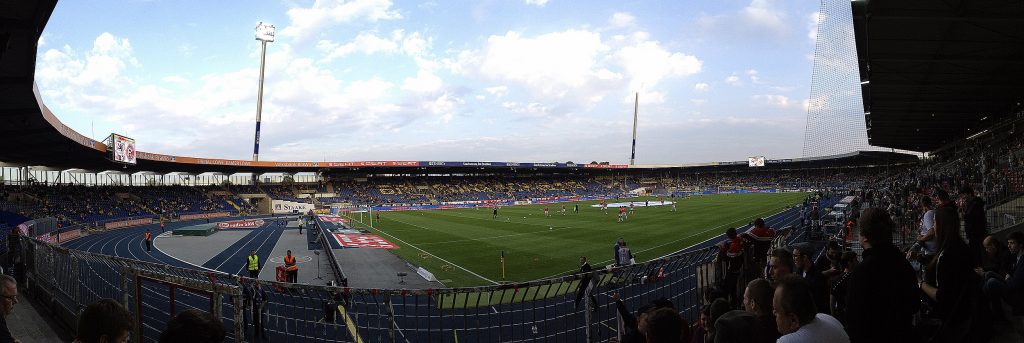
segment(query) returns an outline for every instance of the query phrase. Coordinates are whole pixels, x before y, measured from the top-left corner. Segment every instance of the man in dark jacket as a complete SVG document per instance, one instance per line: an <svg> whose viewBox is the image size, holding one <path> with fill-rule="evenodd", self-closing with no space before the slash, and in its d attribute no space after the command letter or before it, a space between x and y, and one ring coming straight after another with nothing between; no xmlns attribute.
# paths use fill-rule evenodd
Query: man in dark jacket
<svg viewBox="0 0 1024 343"><path fill-rule="evenodd" d="M593 287L592 283L593 277L592 273L593 269L585 256L580 256L580 268L579 273L582 277L578 285L577 294L575 301L575 307L578 308L580 303L582 300L584 295L589 295L591 302L592 308L596 308L596 298L590 293L590 289Z"/></svg>
<svg viewBox="0 0 1024 343"><path fill-rule="evenodd" d="M891 243L894 224L886 211L879 208L869 208L864 211L859 222L861 246L865 249L862 254L863 260L851 273L847 298L846 323L851 342L914 342L912 320L920 305L916 277L912 267L898 248Z"/></svg>
<svg viewBox="0 0 1024 343"><path fill-rule="evenodd" d="M959 190L963 205L962 214L964 231L972 254L975 259L980 261L984 254L983 241L988 232L985 211L985 202L980 198L975 196L973 190L970 186L966 185Z"/></svg>

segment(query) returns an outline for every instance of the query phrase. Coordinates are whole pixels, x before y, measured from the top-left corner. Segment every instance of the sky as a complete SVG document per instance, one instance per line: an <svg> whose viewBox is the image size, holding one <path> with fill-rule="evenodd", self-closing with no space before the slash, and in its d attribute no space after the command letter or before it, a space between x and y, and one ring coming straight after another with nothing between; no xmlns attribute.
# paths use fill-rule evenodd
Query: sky
<svg viewBox="0 0 1024 343"><path fill-rule="evenodd" d="M252 159L261 48L253 33L259 21L276 26L275 41L267 45L260 160L304 161L414 160L550 162L629 162L635 95L639 93L636 164L674 164L740 160L761 155L771 158L800 158L806 121L818 1L706 1L684 0L630 1L511 0L443 1L335 0L302 1L82 0L59 2L38 44L36 81L46 104L66 125L100 141L112 132L135 138L140 151L188 156L235 159Z"/></svg>

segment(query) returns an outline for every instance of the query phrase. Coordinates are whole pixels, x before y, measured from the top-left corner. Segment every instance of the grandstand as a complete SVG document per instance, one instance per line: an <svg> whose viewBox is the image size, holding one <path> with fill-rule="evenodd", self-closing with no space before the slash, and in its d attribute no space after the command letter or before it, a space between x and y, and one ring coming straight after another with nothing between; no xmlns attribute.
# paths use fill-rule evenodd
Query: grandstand
<svg viewBox="0 0 1024 343"><path fill-rule="evenodd" d="M1000 238L1024 229L1024 137L1019 131L1024 118L1020 38L998 43L985 39L990 31L1010 32L1024 21L1022 6L1006 1L1003 8L980 8L964 3L960 10L914 1L920 12L867 1L844 2L855 35L863 102L870 151L844 152L832 142L824 149L835 154L768 160L763 168L748 167L748 160L681 165L638 165L469 161L403 161L285 162L232 160L138 152L137 164L116 164L107 158L109 146L66 127L45 105L34 83L36 45L56 2L20 0L0 16L0 132L8 141L0 153L0 255L4 272L17 277L27 299L40 304L56 330L72 331L83 307L105 297L120 301L135 317L133 341L154 342L172 315L190 307L212 313L223 322L229 342L253 341L250 297L258 287L269 294L263 316L272 341L307 342L607 341L618 334L615 306L604 306L618 293L630 309L663 297L671 301L685 318L694 323L714 292L738 294L747 280L764 276L765 252L748 245L743 263L733 265L721 243L726 226L746 232L754 218L764 217L768 226L780 229L770 246L811 248L817 260L825 260L825 242L837 242L844 250L862 251L856 226L847 226L866 207L886 208L897 226L892 240L900 249L915 245L922 211L918 201L938 189L954 194L968 185L984 200L987 230ZM605 229L616 224L597 209L601 202L680 204L689 223L682 225L667 214L640 211L634 231ZM613 264L598 257L624 232L652 236L628 238L640 263L576 274L576 256L590 254L597 267ZM537 277L503 279L507 253L524 246L551 252L551 260L508 254L508 265L536 269ZM299 257L302 272L297 283L282 282L271 265L281 264L285 249ZM541 208L578 205L589 213L558 223L541 217ZM256 279L241 275L249 250L268 260ZM575 292L591 277L599 304L576 305ZM1011 326L988 326L996 341L1021 339ZM828 129L808 125L808 141L828 139ZM147 230L157 236L152 252L140 240ZM809 113L819 126L837 113ZM174 230L204 230L208 236L173 235ZM507 223L488 223L498 206ZM923 31L948 32L937 40ZM830 83L813 94L828 93L836 84ZM409 242L445 247L426 250ZM441 232L467 226L459 235ZM921 151L921 157L891 150ZM981 21L987 28L964 29ZM1024 326L1019 315L1010 324Z"/></svg>

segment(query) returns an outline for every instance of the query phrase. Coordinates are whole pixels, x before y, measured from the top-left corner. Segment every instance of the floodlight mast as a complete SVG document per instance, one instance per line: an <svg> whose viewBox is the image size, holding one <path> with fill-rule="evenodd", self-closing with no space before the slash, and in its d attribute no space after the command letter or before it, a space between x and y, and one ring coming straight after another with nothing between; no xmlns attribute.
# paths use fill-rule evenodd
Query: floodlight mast
<svg viewBox="0 0 1024 343"><path fill-rule="evenodd" d="M256 27L255 39L261 41L261 54L259 80L257 105L256 122L254 145L253 161L258 161L260 133L264 77L266 48L268 42L273 42L275 34L275 27L261 22Z"/></svg>
<svg viewBox="0 0 1024 343"><path fill-rule="evenodd" d="M638 102L638 91L635 94L633 126L632 139L632 145L630 163L631 166L635 164L635 153L637 132Z"/></svg>

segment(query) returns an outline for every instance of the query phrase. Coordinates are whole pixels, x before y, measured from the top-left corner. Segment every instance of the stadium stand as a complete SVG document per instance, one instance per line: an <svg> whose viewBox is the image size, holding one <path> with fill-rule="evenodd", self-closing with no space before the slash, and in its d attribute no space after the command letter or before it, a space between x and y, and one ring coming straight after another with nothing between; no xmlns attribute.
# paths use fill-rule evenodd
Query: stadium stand
<svg viewBox="0 0 1024 343"><path fill-rule="evenodd" d="M862 241L859 220L865 208L881 208L892 222L891 244L923 280L917 285L925 294L915 329L922 339L965 337L964 341L1020 342L1024 322L1019 309L989 298L979 282L963 282L958 291L971 320L952 321L928 309L946 306L948 288L936 279L973 280L982 276L966 269L938 276L939 257L923 261L918 235L925 213L919 204L922 197L950 194L949 207L972 208L960 191L969 187L983 200L984 231L1005 241L1010 232L1021 232L1024 147L1018 128L1024 119L1019 97L1024 91L1019 63L1021 45L990 47L984 60L972 54L946 55L937 54L1000 43L987 35L1019 29L1024 12L1019 2L1002 1L980 7L967 3L914 2L924 14L876 1L836 2L852 12L862 78L862 86L869 141L878 146L929 152L921 158L898 153L862 152L768 162L764 168L749 169L743 161L641 168L607 165L545 164L532 170L517 163L475 162L378 161L327 163L234 161L141 153L138 165L123 166L124 172L259 173L319 172L318 183L300 183L181 186L159 185L87 185L36 177L49 171L32 171L27 165L104 171L112 165L103 157L107 147L71 130L46 109L33 86L35 44L54 7L54 1L22 1L0 17L6 49L0 52L0 81L7 96L0 102L1 132L12 144L0 152L0 162L18 162L20 178L0 186L0 231L5 274L13 275L25 288L26 300L44 303L48 316L69 324L85 306L105 298L116 299L135 314L135 341L153 342L173 314L187 308L205 311L222 320L229 341L244 342L255 317L262 319L272 340L294 342L337 341L609 341L617 334L618 309L587 303L577 309L574 294L583 280L595 280L588 291L602 300L619 297L627 309L669 302L701 332L714 332L723 297L726 310L741 310L745 281L772 277L772 268L789 254L809 276L806 254L830 269L838 266L825 247L831 243L842 251L877 256L881 242ZM670 195L761 191L813 190L803 203L763 220L774 232L748 226L737 228L739 239L722 244L723 235L648 262L538 280L480 287L425 289L362 289L339 285L317 285L259 281L192 265L131 242L146 230L157 229L156 217L165 217L170 229L208 223L207 214L230 215L232 220L277 217L257 216L252 196L302 202L301 194L312 194L317 205L366 206L555 198L624 196L643 189L645 194ZM328 256L337 280L346 280L319 225L305 237L321 237L311 248ZM942 249L966 235L958 222L942 224L954 234L944 236ZM886 43L896 31L903 40L936 48L902 51L907 42ZM832 302L818 314L846 320ZM840 284L847 272L831 271L827 284ZM715 307L715 316L701 321L702 309ZM923 62L928 72L908 72ZM957 33L936 39L932 32ZM814 133L831 140L833 131ZM872 32L867 31L866 18L872 17ZM828 150L845 144L829 141Z"/></svg>

